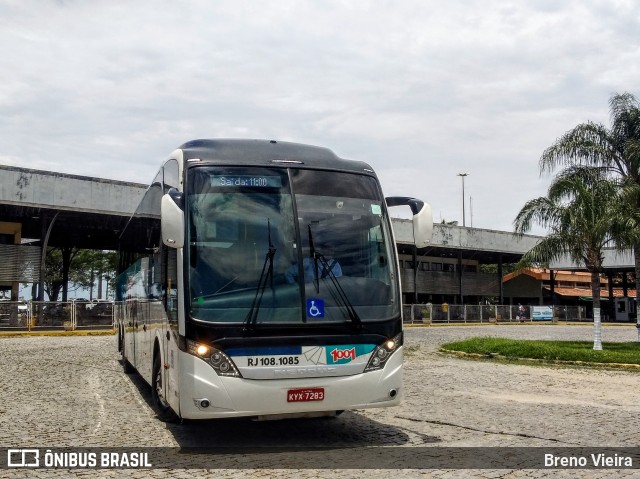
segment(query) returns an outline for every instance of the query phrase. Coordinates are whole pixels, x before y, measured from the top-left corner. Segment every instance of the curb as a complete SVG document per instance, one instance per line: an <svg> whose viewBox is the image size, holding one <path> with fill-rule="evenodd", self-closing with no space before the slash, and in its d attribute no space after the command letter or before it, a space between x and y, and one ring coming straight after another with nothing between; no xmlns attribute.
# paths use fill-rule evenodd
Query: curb
<svg viewBox="0 0 640 479"><path fill-rule="evenodd" d="M109 329L111 330L99 330L53 331L0 331L0 338L7 337L35 337L54 336L58 337L63 336L106 336L115 334L116 330Z"/></svg>
<svg viewBox="0 0 640 479"><path fill-rule="evenodd" d="M616 363L604 363L580 361L572 361L554 360L531 358L508 357L495 353L482 354L476 353L469 353L460 351L450 350L440 347L439 352L450 354L463 358L474 359L481 359L485 360L490 359L495 359L509 361L517 361L530 362L540 364L550 364L595 367L606 367L618 369L624 369L636 371L640 371L640 364Z"/></svg>
<svg viewBox="0 0 640 479"><path fill-rule="evenodd" d="M450 327L473 326L477 327L494 326L516 326L520 327L533 326L574 326L593 327L593 322L550 322L513 322L511 323L507 322L489 323L491 322L477 323L425 323L404 323L403 328L442 327ZM635 322L631 323L601 323L601 327L637 327Z"/></svg>

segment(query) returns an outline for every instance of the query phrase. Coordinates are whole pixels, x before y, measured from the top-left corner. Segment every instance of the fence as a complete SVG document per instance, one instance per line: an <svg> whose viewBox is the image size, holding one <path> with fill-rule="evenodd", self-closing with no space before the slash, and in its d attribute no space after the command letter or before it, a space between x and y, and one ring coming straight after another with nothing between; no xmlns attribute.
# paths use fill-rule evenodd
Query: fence
<svg viewBox="0 0 640 479"><path fill-rule="evenodd" d="M57 302L39 302L35 301L23 302L0 301L0 330L30 331L49 330L114 329L114 303L110 301L84 302L79 301Z"/></svg>
<svg viewBox="0 0 640 479"><path fill-rule="evenodd" d="M77 301L59 302L22 302L0 301L0 330L32 331L49 330L113 329L115 325L114 318L114 303L110 301L86 302ZM519 314L518 306L508 305L410 304L404 306L404 323L409 324L448 324L536 322L538 319L532 317L532 307L525 305L523 314ZM543 319L566 321L593 321L585 315L585 306L553 306L553 316Z"/></svg>
<svg viewBox="0 0 640 479"><path fill-rule="evenodd" d="M593 318L586 318L585 307L581 306L559 306L547 307L553 309L553 313L546 316L540 316L529 306L524 306L523 311L516 305L466 305L444 304L410 304L404 306L404 323L409 324L455 324L478 323L508 323L550 321L577 321L590 322Z"/></svg>

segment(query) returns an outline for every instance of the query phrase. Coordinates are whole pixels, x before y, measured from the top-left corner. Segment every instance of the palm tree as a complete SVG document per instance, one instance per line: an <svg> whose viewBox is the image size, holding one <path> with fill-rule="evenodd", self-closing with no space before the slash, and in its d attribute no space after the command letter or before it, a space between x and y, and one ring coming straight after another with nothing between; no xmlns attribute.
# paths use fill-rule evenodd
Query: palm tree
<svg viewBox="0 0 640 479"><path fill-rule="evenodd" d="M627 193L620 198L627 207L621 208L619 212L625 219L624 225L615 234L618 245L634 249L636 285L636 301L640 306L640 193L640 119L640 105L634 95L627 93L613 95L609 101L611 122L611 128L590 122L579 125L562 136L550 147L545 150L540 161L541 172L550 171L561 165L586 165L600 168L618 179ZM640 314L637 323L640 325Z"/></svg>
<svg viewBox="0 0 640 479"><path fill-rule="evenodd" d="M524 255L520 263L522 266L532 264L542 264L568 257L577 264L583 264L591 274L591 288L593 301L594 327L594 349L601 350L600 305L600 274L602 270L603 249L612 243L612 232L616 229L619 187L617 183L608 178L604 169L575 165L558 174L550 186L546 197L540 197L527 202L514 220L515 232L520 235L528 232L535 223L549 230L549 234Z"/></svg>

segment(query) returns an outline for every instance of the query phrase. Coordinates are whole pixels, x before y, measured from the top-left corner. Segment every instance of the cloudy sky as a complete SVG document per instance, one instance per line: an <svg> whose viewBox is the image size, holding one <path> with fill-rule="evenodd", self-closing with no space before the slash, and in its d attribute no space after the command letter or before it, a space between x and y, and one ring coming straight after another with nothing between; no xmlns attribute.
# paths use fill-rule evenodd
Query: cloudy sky
<svg viewBox="0 0 640 479"><path fill-rule="evenodd" d="M589 120L608 124L608 100L612 94L627 91L640 96L640 10L633 0L521 0L392 0L260 0L121 1L117 0L0 0L0 164L148 183L163 160L172 150L189 139L225 137L278 139L327 146L343 157L369 162L377 171L386 195L416 196L432 203L435 220L462 221L462 184L457 174L465 172L466 226L511 231L514 217L527 200L545 193L551 178L539 176L538 161L542 151L573 126Z"/></svg>

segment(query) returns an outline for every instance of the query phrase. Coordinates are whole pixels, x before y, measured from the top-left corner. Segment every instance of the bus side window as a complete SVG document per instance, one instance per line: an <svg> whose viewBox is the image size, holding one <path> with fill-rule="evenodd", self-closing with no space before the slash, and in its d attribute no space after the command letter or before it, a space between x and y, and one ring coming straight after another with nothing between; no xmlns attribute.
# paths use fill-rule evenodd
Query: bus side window
<svg viewBox="0 0 640 479"><path fill-rule="evenodd" d="M179 168L178 163L175 159L171 159L166 162L164 166L163 189L165 194L172 188L178 188L179 184Z"/></svg>

